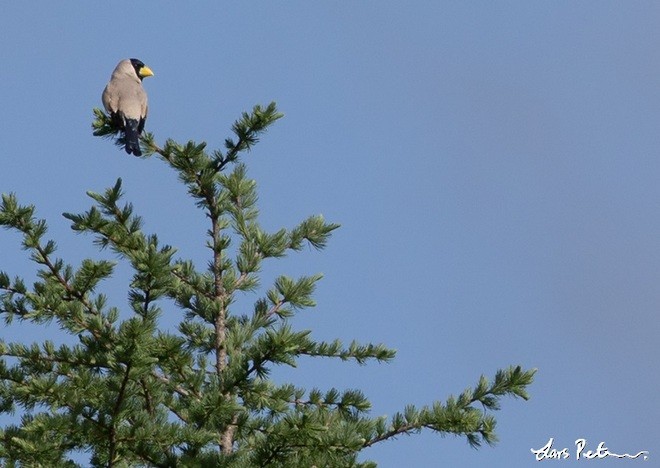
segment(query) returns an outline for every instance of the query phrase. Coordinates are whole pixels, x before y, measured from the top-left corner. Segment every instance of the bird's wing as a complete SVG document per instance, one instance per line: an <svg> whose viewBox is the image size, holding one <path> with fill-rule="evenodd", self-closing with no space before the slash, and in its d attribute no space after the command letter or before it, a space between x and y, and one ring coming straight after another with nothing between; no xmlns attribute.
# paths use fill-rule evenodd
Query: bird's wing
<svg viewBox="0 0 660 468"><path fill-rule="evenodd" d="M144 93L144 98L142 108L142 112L141 117L145 120L148 114L148 102L146 93L142 87L143 95Z"/></svg>
<svg viewBox="0 0 660 468"><path fill-rule="evenodd" d="M102 96L102 102L105 108L108 113L112 114L117 112L118 94L115 83L111 80L107 85L104 90Z"/></svg>
<svg viewBox="0 0 660 468"><path fill-rule="evenodd" d="M148 105L145 98L144 110L143 114L139 122L138 131L140 134L143 131L147 115L148 115Z"/></svg>

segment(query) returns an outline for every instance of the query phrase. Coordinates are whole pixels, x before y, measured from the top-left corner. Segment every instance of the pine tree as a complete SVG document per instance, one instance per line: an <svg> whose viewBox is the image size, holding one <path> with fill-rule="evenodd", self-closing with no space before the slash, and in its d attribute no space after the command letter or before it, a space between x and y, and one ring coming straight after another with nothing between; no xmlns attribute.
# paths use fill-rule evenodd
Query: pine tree
<svg viewBox="0 0 660 468"><path fill-rule="evenodd" d="M476 385L457 396L419 408L410 405L390 418L370 416L370 402L359 390L308 390L288 384L278 385L268 378L273 365L294 365L301 356L336 358L364 363L371 360L390 361L396 353L382 345L315 341L308 330L294 330L289 320L300 310L314 305L313 292L320 275L292 278L280 275L269 290L261 290L258 277L263 260L282 257L307 245L322 250L337 225L313 215L291 229L268 233L258 223L256 186L241 159L270 125L282 117L274 104L258 106L235 122L223 150L207 151L205 143L167 141L161 148L149 132L141 140L145 159L154 155L174 170L208 220L209 268L201 270L189 260L176 258L176 249L142 230L142 220L123 199L121 179L102 193L87 192L94 205L82 214L65 213L74 231L90 234L98 248L108 248L132 268L127 308L109 306L107 297L99 291L102 282L113 274L115 262L87 259L75 267L56 256L56 242L46 239L47 223L35 216L35 207L20 204L14 194L2 195L0 225L21 234L23 247L37 266L38 279L32 286L0 270L0 311L8 327L16 319L47 327L56 325L70 336L69 344L0 342L0 412L20 412L21 422L0 429L0 459L4 466L77 466L75 453L87 452L92 466L353 467L375 466L374 462L358 462L360 450L402 434L416 433L423 429L466 437L472 447L496 442L494 411L505 394L525 399L535 371L513 367L498 371L492 381L482 376ZM167 302L181 312L177 331L165 331L159 323L162 305ZM117 136L107 115L95 108L94 134L107 137ZM238 293L247 292L257 296L250 312L239 310L234 301Z"/></svg>

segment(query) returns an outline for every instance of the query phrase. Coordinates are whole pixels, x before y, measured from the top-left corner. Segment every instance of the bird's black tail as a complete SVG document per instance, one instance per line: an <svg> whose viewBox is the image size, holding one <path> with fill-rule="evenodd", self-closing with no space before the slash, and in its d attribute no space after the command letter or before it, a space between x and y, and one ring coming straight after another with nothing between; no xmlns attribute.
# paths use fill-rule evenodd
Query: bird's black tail
<svg viewBox="0 0 660 468"><path fill-rule="evenodd" d="M132 119L125 119L125 130L124 134L125 144L125 151L129 154L133 154L136 156L141 156L141 152L139 144L139 139L138 120Z"/></svg>

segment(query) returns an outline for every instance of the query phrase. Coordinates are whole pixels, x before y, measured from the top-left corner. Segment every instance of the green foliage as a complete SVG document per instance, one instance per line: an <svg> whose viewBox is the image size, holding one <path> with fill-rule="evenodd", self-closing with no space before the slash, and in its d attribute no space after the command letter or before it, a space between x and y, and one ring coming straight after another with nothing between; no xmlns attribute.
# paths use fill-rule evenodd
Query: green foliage
<svg viewBox="0 0 660 468"><path fill-rule="evenodd" d="M46 238L47 222L36 217L34 207L21 205L14 194L2 195L0 225L21 234L22 245L37 266L37 281L30 286L0 270L0 312L8 326L16 319L46 326L54 323L71 336L69 344L0 342L0 412L21 411L21 422L0 429L0 458L5 466L77 466L71 455L78 450L90 453L92 466L371 467L376 464L356 460L360 451L379 442L426 428L444 434L464 435L473 447L496 441L494 416L503 395L525 398L535 371L513 367L498 372L492 382L483 376L476 386L455 397L420 408L409 406L389 419L370 416L371 404L359 390L307 390L287 384L277 385L267 377L275 365L296 366L300 356L339 358L364 364L371 360L389 362L396 353L383 345L316 341L309 330L295 330L288 319L314 304L313 293L320 274L296 278L282 276L260 293L259 273L264 259L279 258L309 245L321 250L338 225L313 215L292 228L269 233L258 224L256 185L239 159L281 115L273 104L246 112L233 126L234 137L225 140L224 150L207 151L205 143L188 142L185 146L168 139L161 148L150 133L141 142L145 158L156 156L174 170L208 220L209 267L201 270L189 260L175 257L177 249L160 243L156 234L144 234L142 220L124 200L121 179L102 193L88 192L94 204L85 213L65 213L74 231L91 235L98 248L108 248L132 269L127 310L122 314L98 291L102 282L113 274L114 262L86 259L77 267L56 256L56 243ZM159 326L163 303L174 303L181 313L177 331L169 332ZM107 115L95 108L94 135L117 137ZM252 311L240 311L234 300L239 291L257 294Z"/></svg>

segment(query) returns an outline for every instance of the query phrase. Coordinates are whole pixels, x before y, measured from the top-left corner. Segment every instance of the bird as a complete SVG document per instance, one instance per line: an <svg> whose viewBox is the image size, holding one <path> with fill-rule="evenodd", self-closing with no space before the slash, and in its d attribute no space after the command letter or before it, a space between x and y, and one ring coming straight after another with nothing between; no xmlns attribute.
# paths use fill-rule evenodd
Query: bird
<svg viewBox="0 0 660 468"><path fill-rule="evenodd" d="M135 58L120 61L112 73L111 77L102 94L102 102L111 119L113 126L123 132L126 153L138 156L142 155L139 144L139 136L143 130L148 111L147 95L142 85L142 81L145 77L154 76L153 71L140 60Z"/></svg>

